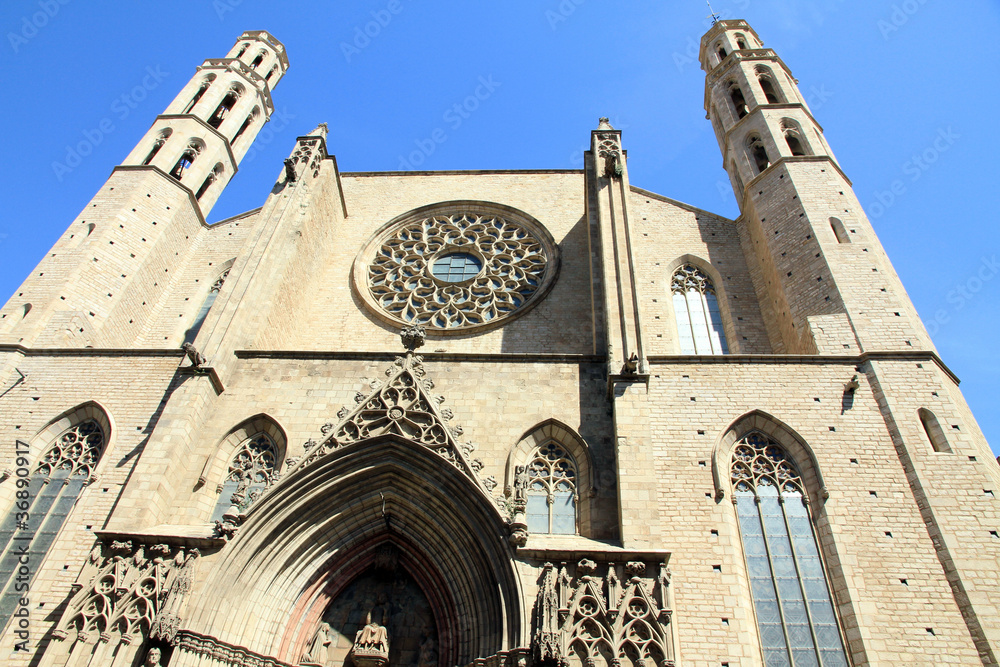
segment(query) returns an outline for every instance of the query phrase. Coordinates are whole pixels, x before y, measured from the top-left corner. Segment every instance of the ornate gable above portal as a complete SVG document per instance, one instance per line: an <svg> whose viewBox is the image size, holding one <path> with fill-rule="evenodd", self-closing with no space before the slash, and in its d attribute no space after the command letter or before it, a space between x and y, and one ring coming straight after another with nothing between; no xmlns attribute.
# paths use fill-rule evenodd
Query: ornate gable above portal
<svg viewBox="0 0 1000 667"><path fill-rule="evenodd" d="M450 426L446 423L454 417L450 409L440 407L445 397L431 395L435 383L427 377L422 358L413 351L424 343L424 331L422 327L414 326L403 329L401 337L408 351L404 356L397 357L385 373L387 380L374 379L369 382L370 391L366 394L358 391L355 400L357 405L352 409L344 408L338 413L339 423L324 425L322 432L327 436L320 444L313 441L306 443L307 455L295 468L307 466L328 454L356 442L384 435L397 435L425 446L465 474L489 496L497 484L493 477L481 478L482 462L478 459L469 459L476 446L471 443L460 443L457 439L463 432L460 426Z"/></svg>

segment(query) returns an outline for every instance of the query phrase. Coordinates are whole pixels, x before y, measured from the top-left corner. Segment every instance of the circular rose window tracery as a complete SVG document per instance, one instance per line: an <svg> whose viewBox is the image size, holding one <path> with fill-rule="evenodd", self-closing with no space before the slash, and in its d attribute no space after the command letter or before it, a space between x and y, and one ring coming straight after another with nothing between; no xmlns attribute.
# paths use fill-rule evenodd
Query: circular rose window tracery
<svg viewBox="0 0 1000 667"><path fill-rule="evenodd" d="M442 332L454 332L493 325L532 306L552 284L557 269L556 248L548 232L528 216L500 206L473 202L455 202L416 210L384 227L357 259L354 274L358 291L379 315L396 323L417 324ZM366 285L358 284L363 274Z"/></svg>

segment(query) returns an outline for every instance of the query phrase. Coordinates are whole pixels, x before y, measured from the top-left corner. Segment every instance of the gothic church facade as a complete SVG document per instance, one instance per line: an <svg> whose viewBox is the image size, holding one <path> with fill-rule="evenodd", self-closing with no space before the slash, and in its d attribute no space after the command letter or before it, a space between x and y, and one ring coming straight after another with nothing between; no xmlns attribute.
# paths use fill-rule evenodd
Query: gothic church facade
<svg viewBox="0 0 1000 667"><path fill-rule="evenodd" d="M283 45L268 32L246 32L224 58L207 60L0 312L0 433L0 650L5 664L52 667L213 666L622 667L943 664L997 666L1000 644L1000 470L951 373L935 349L788 67L743 20L718 21L701 41L706 107L742 212L734 221L631 185L623 135L602 118L581 170L350 173L339 171L323 126L297 139L262 207L210 226L205 218L274 108L271 95L290 65Z"/></svg>

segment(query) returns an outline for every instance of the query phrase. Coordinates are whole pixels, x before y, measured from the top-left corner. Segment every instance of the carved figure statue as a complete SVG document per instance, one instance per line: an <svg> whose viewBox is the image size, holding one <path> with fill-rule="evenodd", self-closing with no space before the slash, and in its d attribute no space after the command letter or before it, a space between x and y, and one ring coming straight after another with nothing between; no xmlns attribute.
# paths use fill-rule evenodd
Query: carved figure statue
<svg viewBox="0 0 1000 667"><path fill-rule="evenodd" d="M420 645L417 662L417 667L437 667L439 660L438 661L437 645L429 629L424 629L424 637Z"/></svg>
<svg viewBox="0 0 1000 667"><path fill-rule="evenodd" d="M384 667L388 664L389 648L389 641L387 629L373 620L371 611L366 615L366 625L357 632L352 652L352 657L356 667Z"/></svg>
<svg viewBox="0 0 1000 667"><path fill-rule="evenodd" d="M328 646L332 643L331 628L327 622L321 623L302 658L301 664L320 665L326 665L328 658Z"/></svg>
<svg viewBox="0 0 1000 667"><path fill-rule="evenodd" d="M297 178L297 174L295 166L297 162L291 158L287 158L284 162L286 182L292 183L296 182Z"/></svg>
<svg viewBox="0 0 1000 667"><path fill-rule="evenodd" d="M191 366L195 368L199 367L207 363L207 358L195 348L193 344L189 342L185 342L182 347L191 363Z"/></svg>
<svg viewBox="0 0 1000 667"><path fill-rule="evenodd" d="M145 661L143 664L144 667L160 667L161 652L159 648L153 647L147 652Z"/></svg>

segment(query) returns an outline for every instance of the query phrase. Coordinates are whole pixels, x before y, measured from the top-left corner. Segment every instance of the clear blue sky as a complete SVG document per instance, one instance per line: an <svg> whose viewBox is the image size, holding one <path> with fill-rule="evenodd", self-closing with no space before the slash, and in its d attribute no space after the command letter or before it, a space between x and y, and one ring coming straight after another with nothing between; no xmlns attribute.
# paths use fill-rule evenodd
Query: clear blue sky
<svg viewBox="0 0 1000 667"><path fill-rule="evenodd" d="M330 123L329 146L344 171L393 170L439 127L447 136L421 164L421 169L578 168L598 116L607 115L623 132L633 184L730 217L738 213L703 106L703 74L693 60L709 14L703 1L509 0L502 2L371 0L350 3L246 0L98 3L85 0L5 0L0 6L3 150L0 178L4 205L0 217L0 297L7 299L205 58L222 57L244 29L267 29L286 44L292 67L274 93L278 113L210 217L214 221L259 206L298 136L322 121ZM1000 228L996 209L998 140L1000 2L990 0L716 0L715 10L727 18L745 17L792 69L925 322L945 362L962 378L963 391L995 449L1000 448L1000 348L997 331L1000 318ZM445 112L474 91L482 77L495 83L493 94L459 126ZM75 169L54 168L82 140L96 144ZM354 41L374 14L387 23L373 39ZM94 141L101 125L114 128Z"/></svg>

